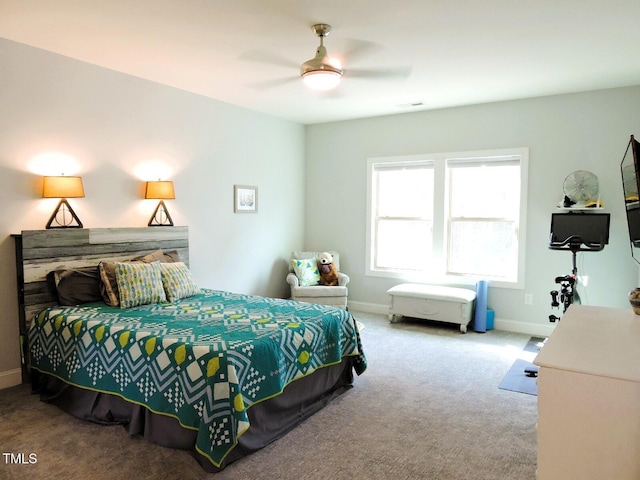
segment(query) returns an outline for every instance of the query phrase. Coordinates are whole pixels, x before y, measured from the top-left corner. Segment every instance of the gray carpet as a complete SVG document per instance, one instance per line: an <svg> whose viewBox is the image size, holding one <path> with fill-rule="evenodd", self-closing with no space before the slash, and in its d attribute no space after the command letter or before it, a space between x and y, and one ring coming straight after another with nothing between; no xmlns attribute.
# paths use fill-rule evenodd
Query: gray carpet
<svg viewBox="0 0 640 480"><path fill-rule="evenodd" d="M362 339L369 364L368 370L355 380L355 387L278 441L230 466L219 474L205 474L189 453L167 449L127 435L123 428L95 425L75 419L30 395L28 387L20 386L0 391L0 448L1 452L36 454L37 464L9 465L0 458L0 479L86 479L99 478L122 479L195 479L199 478L232 479L369 479L534 480L536 464L536 397L502 390L497 387L513 363L522 353L529 336L492 330L483 334L460 334L458 327L434 323L405 321L390 325L385 316L354 312L354 316L365 324Z"/></svg>

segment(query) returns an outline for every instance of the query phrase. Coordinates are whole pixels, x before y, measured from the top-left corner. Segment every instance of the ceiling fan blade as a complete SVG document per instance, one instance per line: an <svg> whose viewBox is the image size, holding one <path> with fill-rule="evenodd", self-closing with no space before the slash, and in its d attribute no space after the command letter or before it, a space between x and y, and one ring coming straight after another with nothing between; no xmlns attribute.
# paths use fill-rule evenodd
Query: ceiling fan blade
<svg viewBox="0 0 640 480"><path fill-rule="evenodd" d="M345 39L346 45L345 51L343 55L345 64L351 63L369 55L371 55L384 48L379 44L372 42L363 40L351 39Z"/></svg>
<svg viewBox="0 0 640 480"><path fill-rule="evenodd" d="M272 52L261 50L252 50L242 54L237 58L241 60L264 63L271 65L275 65L287 68L293 68L295 72L301 68L299 64Z"/></svg>
<svg viewBox="0 0 640 480"><path fill-rule="evenodd" d="M247 85L251 88L258 90L264 90L268 89L275 88L296 82L301 82L300 77L297 76L293 77L287 77L279 78L257 82L251 83Z"/></svg>
<svg viewBox="0 0 640 480"><path fill-rule="evenodd" d="M345 69L344 74L345 77L374 79L406 79L411 75L412 67L397 67L395 68L379 69L375 70L359 69Z"/></svg>

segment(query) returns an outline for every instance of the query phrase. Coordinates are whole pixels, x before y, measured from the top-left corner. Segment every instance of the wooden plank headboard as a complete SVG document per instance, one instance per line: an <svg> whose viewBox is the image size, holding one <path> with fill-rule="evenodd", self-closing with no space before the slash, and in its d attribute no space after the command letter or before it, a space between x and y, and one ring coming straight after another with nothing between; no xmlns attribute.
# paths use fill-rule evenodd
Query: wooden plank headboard
<svg viewBox="0 0 640 480"><path fill-rule="evenodd" d="M165 251L177 250L182 261L189 264L189 251L188 226L177 227L109 228L77 228L22 231L20 235L13 235L15 242L20 332L24 367L26 359L26 336L33 316L42 309L56 304L56 299L46 283L46 275L52 270L92 266L103 260L120 261L161 249ZM23 382L26 373L23 367Z"/></svg>

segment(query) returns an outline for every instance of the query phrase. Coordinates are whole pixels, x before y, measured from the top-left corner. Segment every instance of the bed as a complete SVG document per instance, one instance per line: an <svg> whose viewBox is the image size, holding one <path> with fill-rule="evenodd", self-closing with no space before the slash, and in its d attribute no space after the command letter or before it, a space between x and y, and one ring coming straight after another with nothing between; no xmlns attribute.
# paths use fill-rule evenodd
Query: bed
<svg viewBox="0 0 640 480"><path fill-rule="evenodd" d="M116 238L119 305L108 305L103 275L99 280L101 298L75 305L49 305L37 312L28 325L28 364L34 387L47 400L78 417L102 423L121 423L128 431L165 446L189 450L206 471L219 471L234 461L276 440L352 386L355 375L367 369L357 324L351 313L332 307L200 288L194 284L185 261L189 251L163 251L158 243L149 244L149 240L166 234L165 229L112 229L108 235L95 229L84 232L88 237L101 238L97 251L87 248L76 250L70 241L61 257L58 247L37 247L57 250L53 265L41 258L36 262L25 243L29 235L22 234L23 275L28 281L31 264L37 264L38 277L68 271L100 269L111 248L114 244L103 239ZM158 273L166 297L148 302L149 290L157 290ZM132 247L129 234L143 238L144 246Z"/></svg>

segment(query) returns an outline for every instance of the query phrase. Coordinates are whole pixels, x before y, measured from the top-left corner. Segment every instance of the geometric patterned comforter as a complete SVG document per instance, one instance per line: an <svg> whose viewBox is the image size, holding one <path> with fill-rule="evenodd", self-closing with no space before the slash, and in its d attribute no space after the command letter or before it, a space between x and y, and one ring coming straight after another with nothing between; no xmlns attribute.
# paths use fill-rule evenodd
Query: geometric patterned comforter
<svg viewBox="0 0 640 480"><path fill-rule="evenodd" d="M79 387L114 394L141 405L156 413L175 417L184 428L198 430L196 449L218 467L249 426L247 409L259 402L280 394L288 384L323 367L341 362L344 356L357 356L356 374L364 372L366 365L355 320L344 310L306 303L202 289L200 294L176 302L141 306L125 309L94 303L71 307L51 307L39 313L32 324L29 334L30 367Z"/></svg>

